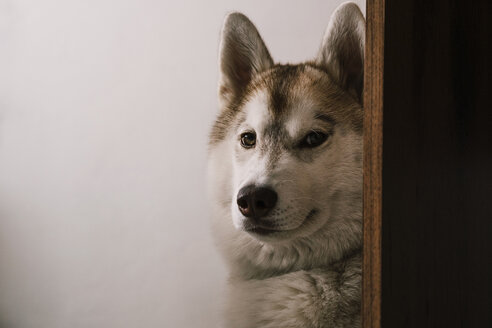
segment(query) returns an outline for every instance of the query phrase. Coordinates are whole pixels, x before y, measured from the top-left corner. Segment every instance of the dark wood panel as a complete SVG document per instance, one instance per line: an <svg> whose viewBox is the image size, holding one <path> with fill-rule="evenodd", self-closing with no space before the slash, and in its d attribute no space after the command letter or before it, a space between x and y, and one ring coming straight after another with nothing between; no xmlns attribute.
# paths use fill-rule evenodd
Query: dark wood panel
<svg viewBox="0 0 492 328"><path fill-rule="evenodd" d="M364 222L363 283L363 290L362 315L364 327L380 328L381 282L381 224L382 146L383 86L384 0L368 0L366 9L367 23L364 77L364 95L363 99L365 112L364 123L364 204L363 210Z"/></svg>
<svg viewBox="0 0 492 328"><path fill-rule="evenodd" d="M490 78L492 74L490 67L490 4L486 1L468 1L405 0L386 2L385 45L383 154L382 257L382 327L492 327L492 152Z"/></svg>

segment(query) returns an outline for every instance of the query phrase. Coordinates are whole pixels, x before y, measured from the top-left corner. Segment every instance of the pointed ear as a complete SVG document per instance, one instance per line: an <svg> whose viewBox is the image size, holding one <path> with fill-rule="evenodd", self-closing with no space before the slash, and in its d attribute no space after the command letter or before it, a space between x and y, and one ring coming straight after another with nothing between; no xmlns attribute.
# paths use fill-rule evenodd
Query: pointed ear
<svg viewBox="0 0 492 328"><path fill-rule="evenodd" d="M332 15L323 40L316 62L319 65L324 66L339 85L344 89L356 96L360 101L362 96L363 78L364 46L365 42L365 20L362 13L357 5L351 2L346 2L339 6Z"/></svg>
<svg viewBox="0 0 492 328"><path fill-rule="evenodd" d="M244 15L240 13L231 13L226 18L222 30L219 59L220 72L219 89L219 99L222 107L230 105L233 102L243 93L246 87L255 75L273 66L273 61L265 45L253 23Z"/></svg>

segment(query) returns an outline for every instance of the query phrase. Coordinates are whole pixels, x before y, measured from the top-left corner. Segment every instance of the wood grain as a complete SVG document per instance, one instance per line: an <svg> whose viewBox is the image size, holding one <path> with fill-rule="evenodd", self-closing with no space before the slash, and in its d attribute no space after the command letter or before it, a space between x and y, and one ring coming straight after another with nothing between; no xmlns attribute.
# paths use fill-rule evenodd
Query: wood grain
<svg viewBox="0 0 492 328"><path fill-rule="evenodd" d="M385 1L384 66L384 104L382 198L381 326L390 328L437 327L492 327L492 109L491 85L492 71L492 37L491 2L487 0L466 1L422 0Z"/></svg>
<svg viewBox="0 0 492 328"><path fill-rule="evenodd" d="M362 298L362 317L363 327L379 328L381 320L381 225L382 203L382 184L383 98L384 31L384 0L368 0L366 11L367 22L364 76L364 93L363 98L365 115L364 120L364 172L363 193L364 197L363 214L364 218L363 225L363 275Z"/></svg>

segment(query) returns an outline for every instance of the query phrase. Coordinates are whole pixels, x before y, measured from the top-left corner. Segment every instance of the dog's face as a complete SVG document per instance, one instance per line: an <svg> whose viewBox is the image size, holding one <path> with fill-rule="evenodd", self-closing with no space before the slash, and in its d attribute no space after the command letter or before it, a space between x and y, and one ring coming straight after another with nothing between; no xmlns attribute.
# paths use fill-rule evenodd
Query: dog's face
<svg viewBox="0 0 492 328"><path fill-rule="evenodd" d="M299 66L279 66L259 76L253 84L249 95L245 98L231 130L234 141L231 213L234 226L264 240L284 239L309 234L320 228L330 218L331 207L340 195L360 190L360 181L352 179L360 169L361 132L362 110L355 100L333 83L327 73L309 65Z"/></svg>
<svg viewBox="0 0 492 328"><path fill-rule="evenodd" d="M318 57L315 62L298 65L274 65L268 51L254 26L245 16L236 13L228 16L224 25L221 47L221 79L219 93L222 109L211 135L212 156L217 160L229 163L230 171L222 173L229 177L217 185L220 202L224 205L236 229L264 242L278 242L311 235L334 220L341 207L346 206L355 198L360 197L361 186L362 144L362 109L359 102L362 84L362 72L364 32L364 21L359 11L350 7L337 10L331 20Z"/></svg>

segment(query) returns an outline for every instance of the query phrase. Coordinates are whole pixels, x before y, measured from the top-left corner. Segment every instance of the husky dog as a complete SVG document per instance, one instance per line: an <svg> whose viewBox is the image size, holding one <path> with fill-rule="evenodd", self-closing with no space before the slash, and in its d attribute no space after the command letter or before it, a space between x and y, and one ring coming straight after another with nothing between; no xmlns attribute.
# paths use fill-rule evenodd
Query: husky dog
<svg viewBox="0 0 492 328"><path fill-rule="evenodd" d="M221 36L219 96L220 112L210 135L209 156L209 178L213 231L230 271L224 325L231 328L262 327L280 328L295 327L360 327L361 281L362 197L362 150L363 112L361 101L365 31L365 20L359 8L354 3L344 3L333 13L315 61L295 65L274 63L260 35L249 19L240 13L229 14L225 20Z"/></svg>

